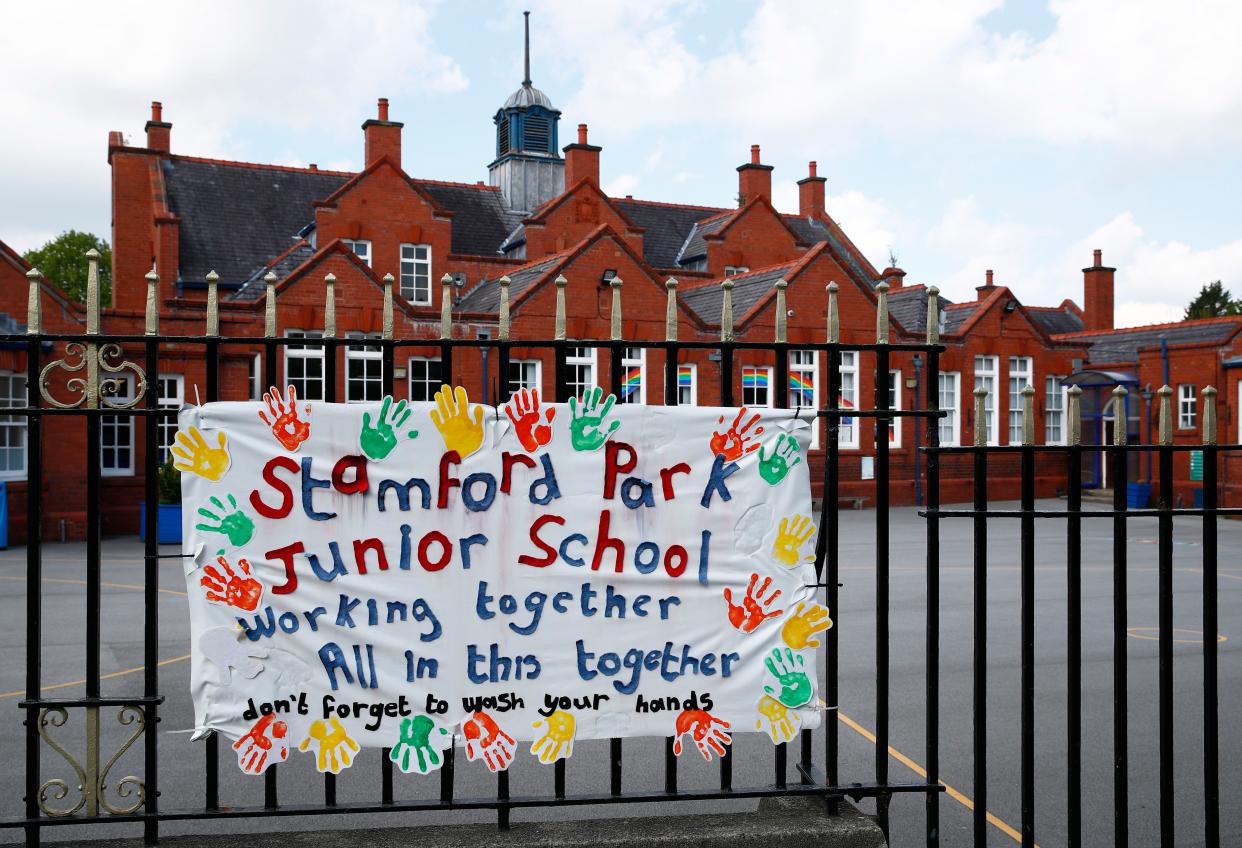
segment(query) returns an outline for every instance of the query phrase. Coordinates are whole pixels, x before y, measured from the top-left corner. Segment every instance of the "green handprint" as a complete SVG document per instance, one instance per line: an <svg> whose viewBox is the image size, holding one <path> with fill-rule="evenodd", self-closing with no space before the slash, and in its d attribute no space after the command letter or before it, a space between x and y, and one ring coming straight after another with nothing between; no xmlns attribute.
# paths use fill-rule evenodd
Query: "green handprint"
<svg viewBox="0 0 1242 848"><path fill-rule="evenodd" d="M394 399L389 395L383 398L381 409L373 427L370 421L370 412L364 412L360 442L362 450L370 459L381 460L387 457L396 446L398 439L393 427L401 428L413 413L406 400L402 399L391 410L391 421L388 415ZM410 440L418 437L418 431L412 429L407 435Z"/></svg>
<svg viewBox="0 0 1242 848"><path fill-rule="evenodd" d="M390 751L390 759L405 773L415 772L424 776L442 765L441 749L431 743L430 738L433 732L447 737L448 731L443 728L437 728L432 719L424 715L418 715L412 718L404 718L400 725L400 737L397 743Z"/></svg>
<svg viewBox="0 0 1242 848"><path fill-rule="evenodd" d="M764 691L773 696L787 707L796 707L804 705L812 698L812 683L805 671L805 663L802 654L796 654L789 648L784 648L785 658L781 657L781 651L778 647L772 651L771 657L765 659L765 665L775 678L781 688L779 694L771 686L765 686Z"/></svg>
<svg viewBox="0 0 1242 848"><path fill-rule="evenodd" d="M611 394L604 398L602 388L596 387L584 395L580 402L571 397L569 401L571 416L570 430L572 446L579 451L594 451L600 448L620 425L619 421L611 421L606 430L602 430L603 420L609 413L616 401L616 396Z"/></svg>
<svg viewBox="0 0 1242 848"><path fill-rule="evenodd" d="M198 514L217 523L213 524L200 523L195 528L205 532L220 533L226 535L233 546L238 547L245 545L251 540L255 529L254 523L245 513L240 510L233 495L227 494L228 507L218 497L212 496L210 502L218 512L213 512L204 507L198 508Z"/></svg>
<svg viewBox="0 0 1242 848"><path fill-rule="evenodd" d="M770 455L765 456L763 448L760 452L759 472L762 478L770 484L775 485L785 478L789 471L800 462L801 458L799 448L796 440L792 435L780 434L772 444L772 451ZM793 457L792 463L788 460ZM784 448L781 442L785 442Z"/></svg>

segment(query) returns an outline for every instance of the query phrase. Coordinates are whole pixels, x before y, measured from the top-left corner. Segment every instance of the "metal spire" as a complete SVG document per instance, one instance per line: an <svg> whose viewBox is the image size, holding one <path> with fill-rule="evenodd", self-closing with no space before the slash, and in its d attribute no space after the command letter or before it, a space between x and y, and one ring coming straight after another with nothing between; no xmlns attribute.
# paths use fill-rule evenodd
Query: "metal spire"
<svg viewBox="0 0 1242 848"><path fill-rule="evenodd" d="M523 82L524 87L531 87L532 83L530 72L530 52L529 29L529 11L524 12L525 39L524 62L524 68L525 72Z"/></svg>

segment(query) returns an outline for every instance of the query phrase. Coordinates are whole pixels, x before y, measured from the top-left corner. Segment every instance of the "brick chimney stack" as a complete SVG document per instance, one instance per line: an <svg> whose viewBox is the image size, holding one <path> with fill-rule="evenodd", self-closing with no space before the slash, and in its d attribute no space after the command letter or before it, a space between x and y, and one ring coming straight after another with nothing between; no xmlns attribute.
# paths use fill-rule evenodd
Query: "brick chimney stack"
<svg viewBox="0 0 1242 848"><path fill-rule="evenodd" d="M976 287L977 294L977 298L980 302L985 299L997 288L994 284L993 279L993 270L989 269L985 271L985 284L981 286Z"/></svg>
<svg viewBox="0 0 1242 848"><path fill-rule="evenodd" d="M773 166L760 164L760 146L756 144L751 146L751 162L738 166L739 180L739 206L743 206L757 197L762 197L770 203L771 199L771 183Z"/></svg>
<svg viewBox="0 0 1242 848"><path fill-rule="evenodd" d="M826 179L817 175L817 165L816 161L809 161L808 176L798 181L799 193L799 215L805 218L811 218L822 219L825 215L825 197Z"/></svg>
<svg viewBox="0 0 1242 848"><path fill-rule="evenodd" d="M151 117L145 126L147 138L147 148L164 153L170 152L170 137L172 124L164 121L162 114L162 103L154 100L151 104Z"/></svg>
<svg viewBox="0 0 1242 848"><path fill-rule="evenodd" d="M367 168L380 159L387 158L397 167L401 168L401 131L404 123L389 121L389 104L387 98L379 98L378 103L377 118L365 121L362 126L365 137L365 163Z"/></svg>
<svg viewBox="0 0 1242 848"><path fill-rule="evenodd" d="M600 153L603 148L588 144L588 128L586 124L578 124L578 143L568 145L563 148L565 156L565 188L570 188L585 177L598 186L600 177Z"/></svg>
<svg viewBox="0 0 1242 848"><path fill-rule="evenodd" d="M890 266L881 273L881 279L888 284L890 291L901 289L904 283L905 271L898 267Z"/></svg>
<svg viewBox="0 0 1242 848"><path fill-rule="evenodd" d="M1096 249L1093 253L1093 265L1083 269L1084 283L1083 323L1086 330L1114 330L1114 288L1115 268L1104 266L1102 262L1102 250Z"/></svg>

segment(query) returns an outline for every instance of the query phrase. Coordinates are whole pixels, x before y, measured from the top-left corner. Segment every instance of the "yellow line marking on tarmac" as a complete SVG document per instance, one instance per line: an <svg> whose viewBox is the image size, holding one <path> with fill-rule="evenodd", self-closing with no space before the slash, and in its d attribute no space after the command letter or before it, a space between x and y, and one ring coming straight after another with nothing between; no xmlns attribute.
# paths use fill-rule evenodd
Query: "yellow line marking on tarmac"
<svg viewBox="0 0 1242 848"><path fill-rule="evenodd" d="M145 665L100 675L100 680L108 680L144 671ZM40 688L42 693L86 684L86 679L47 685ZM78 585L86 585L88 581L77 579L43 577L44 582ZM138 585L104 582L99 585L104 587L142 591L145 587ZM190 659L190 654L159 661L156 667L162 667ZM4 699L25 696L25 689L6 692L0 692L0 699ZM187 593L159 587L158 592L184 597ZM26 581L25 576L0 575L0 580Z"/></svg>
<svg viewBox="0 0 1242 848"><path fill-rule="evenodd" d="M928 776L926 769L891 745L887 748L889 755L925 780ZM869 730L839 710L837 710L838 720L873 744L877 743L877 737ZM1015 841L1020 844L1022 839L1020 832L1012 826L989 811L986 816L988 822ZM940 779L939 784L945 787L946 794L972 812L976 808L973 800L960 791Z"/></svg>
<svg viewBox="0 0 1242 848"><path fill-rule="evenodd" d="M112 679L144 671L145 665L101 675L99 679L104 680ZM85 679L43 686L41 692L57 690L86 684ZM191 654L165 659L157 663L157 667L162 667L190 659ZM25 689L0 693L0 699L6 699L25 695Z"/></svg>
<svg viewBox="0 0 1242 848"><path fill-rule="evenodd" d="M1153 641L1159 641L1160 627L1128 627L1126 633L1132 638ZM1173 643L1182 644L1204 644L1203 634L1201 630L1178 628L1172 628L1172 634L1192 634L1200 638L1173 638ZM1218 643L1228 642L1228 637L1218 633L1217 638Z"/></svg>

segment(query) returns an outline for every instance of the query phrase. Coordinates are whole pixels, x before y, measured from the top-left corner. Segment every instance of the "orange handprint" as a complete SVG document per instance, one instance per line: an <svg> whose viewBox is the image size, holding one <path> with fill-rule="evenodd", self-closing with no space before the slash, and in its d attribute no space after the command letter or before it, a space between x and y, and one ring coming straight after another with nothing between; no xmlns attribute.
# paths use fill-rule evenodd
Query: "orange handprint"
<svg viewBox="0 0 1242 848"><path fill-rule="evenodd" d="M736 460L759 449L759 442L750 443L751 439L763 433L765 428L758 426L753 433L749 431L761 420L758 412L743 424L742 420L748 410L743 406L725 433L713 432L709 445L712 454L722 456L727 461ZM725 418L722 414L717 423L724 423Z"/></svg>
<svg viewBox="0 0 1242 848"><path fill-rule="evenodd" d="M549 406L541 417L539 393L538 389L522 388L504 408L507 415L513 423L518 438L524 449L531 453L548 444L552 436L551 424L557 411Z"/></svg>
<svg viewBox="0 0 1242 848"><path fill-rule="evenodd" d="M515 740L501 729L494 719L484 711L477 711L463 723L463 732L466 742L466 753L469 761L483 760L491 772L505 771L513 759L516 748Z"/></svg>
<svg viewBox="0 0 1242 848"><path fill-rule="evenodd" d="M200 585L206 588L206 600L234 607L246 611L256 610L263 594L263 584L252 576L249 561L244 558L238 560L238 567L241 573L234 572L226 558L220 555L217 560L224 573L209 565L204 569L205 574L200 581Z"/></svg>
<svg viewBox="0 0 1242 848"><path fill-rule="evenodd" d="M238 764L244 773L255 775L263 773L267 768L288 758L288 746L283 741L287 733L287 724L283 721L276 721L274 715L267 715L260 718L249 731L233 743L233 747L238 753ZM275 754L270 760L268 754Z"/></svg>
<svg viewBox="0 0 1242 848"><path fill-rule="evenodd" d="M782 615L783 610L767 611L782 593L778 588L768 594L772 581L770 577L765 577L763 583L757 586L759 575L752 572L745 597L741 604L734 604L731 589L726 587L723 594L728 605L728 617L732 626L742 632L747 633L753 632L764 620Z"/></svg>
<svg viewBox="0 0 1242 848"><path fill-rule="evenodd" d="M286 396L283 400L277 387L272 387L262 396L271 414L271 418L263 411L259 410L259 416L271 429L272 433L286 450L295 451L310 436L310 423L298 418L296 390L295 385L289 384ZM309 416L310 408L308 403L304 410Z"/></svg>
<svg viewBox="0 0 1242 848"><path fill-rule="evenodd" d="M731 745L731 738L728 732L729 723L713 716L703 710L689 709L683 711L677 718L675 727L674 754L680 756L683 749L681 737L689 731L695 745L706 760L711 761L713 752L722 758L726 752L724 746Z"/></svg>

